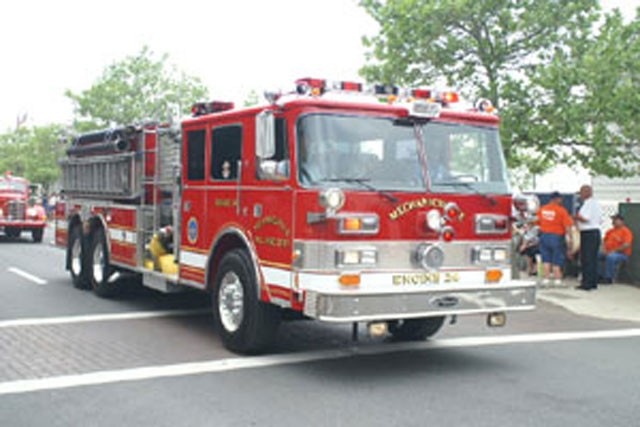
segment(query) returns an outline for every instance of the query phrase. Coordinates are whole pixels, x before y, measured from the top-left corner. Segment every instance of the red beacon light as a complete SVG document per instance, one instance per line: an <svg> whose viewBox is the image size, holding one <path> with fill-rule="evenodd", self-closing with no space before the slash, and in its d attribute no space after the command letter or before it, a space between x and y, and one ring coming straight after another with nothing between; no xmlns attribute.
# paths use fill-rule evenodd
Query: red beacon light
<svg viewBox="0 0 640 427"><path fill-rule="evenodd" d="M341 89L345 91L347 91L362 92L362 85L361 83L349 82L342 82L341 85Z"/></svg>
<svg viewBox="0 0 640 427"><path fill-rule="evenodd" d="M459 207L456 203L452 202L446 205L444 211L446 217L450 220L456 220L460 219L461 213L461 211Z"/></svg>
<svg viewBox="0 0 640 427"><path fill-rule="evenodd" d="M446 242L451 242L455 236L455 233L453 228L449 226L447 226L442 229L441 233L442 239Z"/></svg>
<svg viewBox="0 0 640 427"><path fill-rule="evenodd" d="M222 112L234 109L234 102L213 101L211 102L202 102L194 104L192 108L192 115L195 117L203 115Z"/></svg>
<svg viewBox="0 0 640 427"><path fill-rule="evenodd" d="M418 99L430 99L432 96L431 91L427 89L415 89L411 91L411 93L412 97Z"/></svg>

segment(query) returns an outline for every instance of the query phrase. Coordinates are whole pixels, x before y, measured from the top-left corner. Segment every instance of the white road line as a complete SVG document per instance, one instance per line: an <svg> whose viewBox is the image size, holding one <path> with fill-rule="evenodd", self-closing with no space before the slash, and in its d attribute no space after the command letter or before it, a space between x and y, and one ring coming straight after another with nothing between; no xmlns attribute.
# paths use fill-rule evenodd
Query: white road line
<svg viewBox="0 0 640 427"><path fill-rule="evenodd" d="M210 309L186 309L182 310L147 311L88 315L79 315L59 317L27 318L22 319L0 320L0 329L4 328L24 326L50 325L61 324L96 322L146 319L151 318L168 317L189 316L210 313Z"/></svg>
<svg viewBox="0 0 640 427"><path fill-rule="evenodd" d="M47 281L20 269L15 267L9 267L7 270L28 280L38 285L44 285L48 282Z"/></svg>
<svg viewBox="0 0 640 427"><path fill-rule="evenodd" d="M300 363L344 358L361 355L373 355L414 350L421 350L465 347L465 348L502 345L601 339L640 337L640 328L632 329L580 332L546 333L500 336L455 338L430 341L419 343L405 343L359 348L318 351L279 355L224 359L209 361L96 372L38 379L13 381L0 383L0 395L4 395L114 383L193 375Z"/></svg>

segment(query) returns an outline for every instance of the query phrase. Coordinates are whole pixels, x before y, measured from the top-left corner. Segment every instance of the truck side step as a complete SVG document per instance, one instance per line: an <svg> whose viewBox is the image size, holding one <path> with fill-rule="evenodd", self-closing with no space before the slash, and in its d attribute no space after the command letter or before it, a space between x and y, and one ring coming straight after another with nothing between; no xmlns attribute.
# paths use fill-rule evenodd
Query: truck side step
<svg viewBox="0 0 640 427"><path fill-rule="evenodd" d="M152 289L165 293L176 293L185 291L185 287L177 285L178 275L168 275L153 271L145 271L143 274L143 285Z"/></svg>

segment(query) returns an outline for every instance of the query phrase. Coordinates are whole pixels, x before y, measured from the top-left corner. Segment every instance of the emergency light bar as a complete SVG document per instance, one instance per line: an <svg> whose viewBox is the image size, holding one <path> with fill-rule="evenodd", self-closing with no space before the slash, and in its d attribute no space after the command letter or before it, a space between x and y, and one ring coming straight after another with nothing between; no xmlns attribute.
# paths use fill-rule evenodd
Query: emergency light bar
<svg viewBox="0 0 640 427"><path fill-rule="evenodd" d="M202 102L194 104L192 108L192 116L197 117L203 115L222 112L234 109L234 102L211 101L213 102Z"/></svg>
<svg viewBox="0 0 640 427"><path fill-rule="evenodd" d="M433 102L438 102L444 104L459 102L459 96L457 92L447 91L434 91L430 89L420 88L411 89L390 85L365 85L361 83L342 81L331 81L322 79L308 78L296 79L296 92L301 95L305 95L320 96L327 92L339 91L344 92L355 92L367 95L382 96L386 97L384 101L391 102L398 100L404 101L423 100Z"/></svg>

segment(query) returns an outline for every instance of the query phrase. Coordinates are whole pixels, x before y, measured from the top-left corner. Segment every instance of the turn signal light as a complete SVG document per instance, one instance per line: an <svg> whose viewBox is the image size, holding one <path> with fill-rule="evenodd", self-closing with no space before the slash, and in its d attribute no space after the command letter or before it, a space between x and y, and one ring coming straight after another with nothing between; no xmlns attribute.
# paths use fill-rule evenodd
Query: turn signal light
<svg viewBox="0 0 640 427"><path fill-rule="evenodd" d="M440 94L442 102L449 103L459 102L459 97L457 93L455 92L445 92Z"/></svg>
<svg viewBox="0 0 640 427"><path fill-rule="evenodd" d="M361 282L361 278L359 274L344 274L339 277L339 281L340 285L350 287L355 287L359 286Z"/></svg>
<svg viewBox="0 0 640 427"><path fill-rule="evenodd" d="M502 270L496 269L490 269L485 272L485 278L487 283L496 283L500 281L503 275Z"/></svg>
<svg viewBox="0 0 640 427"><path fill-rule="evenodd" d="M343 227L345 231L358 231L362 230L362 220L363 219L355 217L357 218L345 218L343 223Z"/></svg>

